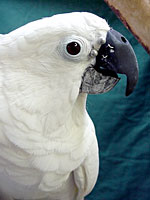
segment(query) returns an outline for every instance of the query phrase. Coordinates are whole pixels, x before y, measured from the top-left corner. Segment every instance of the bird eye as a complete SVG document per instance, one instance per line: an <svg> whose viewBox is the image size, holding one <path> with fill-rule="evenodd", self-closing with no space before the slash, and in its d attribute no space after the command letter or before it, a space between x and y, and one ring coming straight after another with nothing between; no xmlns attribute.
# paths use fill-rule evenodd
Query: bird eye
<svg viewBox="0 0 150 200"><path fill-rule="evenodd" d="M75 55L79 54L79 53L81 49L80 45L76 42L72 42L68 44L67 44L66 48L68 53L71 55Z"/></svg>

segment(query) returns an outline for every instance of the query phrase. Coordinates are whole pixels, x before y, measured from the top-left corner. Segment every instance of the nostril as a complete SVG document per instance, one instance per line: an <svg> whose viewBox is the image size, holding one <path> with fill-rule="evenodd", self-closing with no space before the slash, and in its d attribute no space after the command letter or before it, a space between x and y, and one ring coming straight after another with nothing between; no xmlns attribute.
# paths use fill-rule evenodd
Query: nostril
<svg viewBox="0 0 150 200"><path fill-rule="evenodd" d="M122 36L121 39L125 44L127 42L126 38Z"/></svg>

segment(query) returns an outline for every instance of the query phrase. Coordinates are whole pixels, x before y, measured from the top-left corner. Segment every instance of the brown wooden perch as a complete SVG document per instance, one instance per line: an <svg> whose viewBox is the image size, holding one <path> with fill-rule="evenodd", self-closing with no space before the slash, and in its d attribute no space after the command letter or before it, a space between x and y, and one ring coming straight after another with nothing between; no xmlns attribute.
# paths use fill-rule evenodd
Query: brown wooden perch
<svg viewBox="0 0 150 200"><path fill-rule="evenodd" d="M129 30L130 30L137 39L143 46L150 55L150 0L104 0L115 13Z"/></svg>

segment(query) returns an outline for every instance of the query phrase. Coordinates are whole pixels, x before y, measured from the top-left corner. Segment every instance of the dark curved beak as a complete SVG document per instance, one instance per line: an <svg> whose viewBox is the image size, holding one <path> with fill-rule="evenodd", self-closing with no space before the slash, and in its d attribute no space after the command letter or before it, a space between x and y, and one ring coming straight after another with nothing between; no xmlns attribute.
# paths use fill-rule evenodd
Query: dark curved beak
<svg viewBox="0 0 150 200"><path fill-rule="evenodd" d="M124 74L127 76L126 96L130 95L133 91L136 85L138 78L138 65L136 57L134 52L130 44L126 38L118 32L112 29L109 30L107 34L106 43L102 45L100 49L96 58L96 63L94 67L96 71L97 71L107 76L116 77L117 79L117 73Z"/></svg>

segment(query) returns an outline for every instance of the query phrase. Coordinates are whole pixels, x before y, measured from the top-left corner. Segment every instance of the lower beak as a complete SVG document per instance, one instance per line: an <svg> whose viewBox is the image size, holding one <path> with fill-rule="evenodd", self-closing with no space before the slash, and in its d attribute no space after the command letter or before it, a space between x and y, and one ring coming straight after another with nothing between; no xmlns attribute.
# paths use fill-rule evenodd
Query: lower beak
<svg viewBox="0 0 150 200"><path fill-rule="evenodd" d="M127 77L126 96L130 95L133 91L136 85L138 78L138 65L136 57L134 52L130 44L126 38L118 32L112 29L109 30L107 34L106 43L102 45L100 49L96 58L96 63L94 67L94 68L97 72L102 74L105 76L110 76L116 78L118 77L116 73L125 74Z"/></svg>

